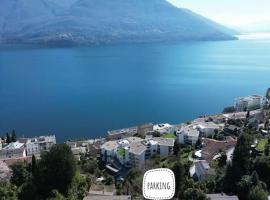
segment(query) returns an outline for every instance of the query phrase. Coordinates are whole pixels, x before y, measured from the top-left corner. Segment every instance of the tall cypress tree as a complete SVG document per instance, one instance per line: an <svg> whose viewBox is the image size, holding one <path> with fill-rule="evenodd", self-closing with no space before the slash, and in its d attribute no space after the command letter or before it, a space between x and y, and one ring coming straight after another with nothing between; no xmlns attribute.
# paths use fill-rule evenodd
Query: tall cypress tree
<svg viewBox="0 0 270 200"><path fill-rule="evenodd" d="M36 159L35 155L32 155L32 165L31 166L33 174L34 173L36 169L37 165L36 167Z"/></svg>
<svg viewBox="0 0 270 200"><path fill-rule="evenodd" d="M14 129L12 131L11 138L11 142L16 142L17 140L16 133Z"/></svg>
<svg viewBox="0 0 270 200"><path fill-rule="evenodd" d="M235 148L232 161L232 165L227 167L227 169L224 180L224 191L228 193L233 192L231 193L236 193L237 191L236 190L237 186L236 185L238 181L240 181L243 176L249 174L250 164L250 149L252 141L252 137L248 134L244 133L239 137Z"/></svg>
<svg viewBox="0 0 270 200"><path fill-rule="evenodd" d="M184 166L181 161L178 161L173 165L172 170L174 172L175 178L175 185L176 183L175 192L175 196L176 198L180 198L181 194L182 196L184 184L186 179L185 174L185 170Z"/></svg>
<svg viewBox="0 0 270 200"><path fill-rule="evenodd" d="M9 133L6 133L6 143L9 143L7 144L11 143L11 138Z"/></svg>
<svg viewBox="0 0 270 200"><path fill-rule="evenodd" d="M249 173L250 161L250 153L252 141L252 137L248 134L244 133L246 134L243 134L238 138L236 146L234 152L232 162L232 167L235 173L236 182L237 181L239 181L243 175L247 175Z"/></svg>

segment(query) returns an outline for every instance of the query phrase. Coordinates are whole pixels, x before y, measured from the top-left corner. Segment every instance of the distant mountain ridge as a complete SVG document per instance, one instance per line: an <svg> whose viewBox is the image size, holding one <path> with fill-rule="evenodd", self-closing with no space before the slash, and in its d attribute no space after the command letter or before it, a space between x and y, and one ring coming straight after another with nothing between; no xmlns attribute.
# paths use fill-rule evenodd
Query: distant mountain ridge
<svg viewBox="0 0 270 200"><path fill-rule="evenodd" d="M106 43L129 42L141 42L187 40L228 40L235 39L232 35L234 32L214 22L185 9L181 9L174 6L165 0L115 0L111 1L105 0L1 0L0 13L0 42L5 43L11 43L16 42L64 45L69 44L93 44Z"/></svg>

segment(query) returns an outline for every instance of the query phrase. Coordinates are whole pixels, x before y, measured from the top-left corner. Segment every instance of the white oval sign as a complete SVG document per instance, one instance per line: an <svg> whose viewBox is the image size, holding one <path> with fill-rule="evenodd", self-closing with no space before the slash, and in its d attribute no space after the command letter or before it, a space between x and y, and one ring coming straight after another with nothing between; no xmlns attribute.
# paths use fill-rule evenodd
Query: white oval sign
<svg viewBox="0 0 270 200"><path fill-rule="evenodd" d="M147 171L144 175L143 184L143 194L144 198L148 199L157 200L169 199L173 198L173 197L175 193L175 177L173 172L169 169L163 168L158 168L160 169L155 169Z"/></svg>

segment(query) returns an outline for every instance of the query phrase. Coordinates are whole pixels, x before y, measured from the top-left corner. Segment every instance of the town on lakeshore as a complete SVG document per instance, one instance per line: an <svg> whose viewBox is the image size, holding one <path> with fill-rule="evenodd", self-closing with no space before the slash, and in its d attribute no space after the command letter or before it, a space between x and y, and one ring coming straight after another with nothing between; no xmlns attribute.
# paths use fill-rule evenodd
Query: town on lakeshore
<svg viewBox="0 0 270 200"><path fill-rule="evenodd" d="M69 147L77 163L80 175L89 177L89 183L82 191L82 195L74 199L96 200L114 199L116 200L143 199L141 189L143 173L148 170L160 167L169 168L175 173L176 181L176 199L196 199L193 195L206 199L216 200L227 199L234 200L251 199L250 197L255 190L263 190L264 194L270 186L270 158L270 125L269 121L270 113L270 88L264 96L255 95L236 98L233 106L224 108L223 113L207 116L203 116L188 122L174 125L167 123L156 124L148 123L132 127L108 131L106 137L95 139L66 141L64 145ZM48 135L29 138L18 138L14 129L12 132L2 136L0 140L0 182L10 182L23 190L22 186L18 185L18 165L33 166L33 162L38 162L57 145L55 135ZM34 172L30 172L34 178L38 170ZM52 164L53 168L57 166L57 162ZM244 181L249 186L243 187ZM62 166L64 171L66 166Z"/></svg>

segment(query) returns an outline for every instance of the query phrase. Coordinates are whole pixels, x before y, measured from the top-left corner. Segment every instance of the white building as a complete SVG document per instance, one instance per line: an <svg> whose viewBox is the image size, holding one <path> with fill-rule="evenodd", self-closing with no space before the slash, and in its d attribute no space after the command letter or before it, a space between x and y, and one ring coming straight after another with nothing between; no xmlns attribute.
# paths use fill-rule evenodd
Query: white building
<svg viewBox="0 0 270 200"><path fill-rule="evenodd" d="M86 147L84 147L80 146L80 147L71 148L71 150L76 159L80 160L81 154L85 154L86 152Z"/></svg>
<svg viewBox="0 0 270 200"><path fill-rule="evenodd" d="M117 142L119 141L109 141L107 142L102 145L101 144L101 148L102 160L105 162L110 162L113 158L115 155L116 149L118 148L118 144Z"/></svg>
<svg viewBox="0 0 270 200"><path fill-rule="evenodd" d="M128 161L131 166L139 168L143 166L145 164L146 156L147 146L146 146L141 142L135 142L130 144L129 155L128 153L129 159L129 161Z"/></svg>
<svg viewBox="0 0 270 200"><path fill-rule="evenodd" d="M250 95L252 96L242 97L236 98L235 103L235 110L238 112L245 111L251 109L256 109L260 108L263 104L264 102L264 98L262 96L256 95Z"/></svg>
<svg viewBox="0 0 270 200"><path fill-rule="evenodd" d="M172 154L173 153L173 149L175 140L171 138L164 138L160 137L156 137L151 140L155 142L156 142L157 146L157 152L161 157L165 157Z"/></svg>
<svg viewBox="0 0 270 200"><path fill-rule="evenodd" d="M197 128L202 136L205 137L209 137L209 136L213 137L215 133L216 132L214 131L219 129L219 126L213 122L200 122L199 124L198 122Z"/></svg>
<svg viewBox="0 0 270 200"><path fill-rule="evenodd" d="M1 149L0 151L0 159L11 158L27 157L26 156L26 152L25 148L24 143L17 142L13 142Z"/></svg>
<svg viewBox="0 0 270 200"><path fill-rule="evenodd" d="M171 125L167 123L163 123L165 124L160 124L154 125L153 130L154 131L159 132L161 134L170 133L174 133L175 129L175 126Z"/></svg>
<svg viewBox="0 0 270 200"><path fill-rule="evenodd" d="M200 180L204 180L212 177L216 174L214 169L210 167L209 163L207 161L203 160L199 161L198 161L194 163L195 169L195 173L198 179Z"/></svg>
<svg viewBox="0 0 270 200"><path fill-rule="evenodd" d="M197 127L193 125L182 126L179 130L176 131L177 138L179 143L182 144L195 145L199 137L200 133L197 129Z"/></svg>
<svg viewBox="0 0 270 200"><path fill-rule="evenodd" d="M103 161L107 163L113 162L114 159L116 159L123 165L136 167L140 168L145 164L145 160L151 158L152 156L157 154L161 156L168 156L173 153L174 139L170 138L153 138L143 139L136 137L130 137L116 141L109 141L105 143L101 146L101 152Z"/></svg>
<svg viewBox="0 0 270 200"><path fill-rule="evenodd" d="M52 146L56 144L56 139L55 135L50 135L52 136L41 136L33 138L32 138L27 142L26 143L26 147L27 155L29 156L34 155L38 155L45 151L49 151Z"/></svg>

